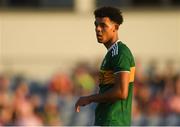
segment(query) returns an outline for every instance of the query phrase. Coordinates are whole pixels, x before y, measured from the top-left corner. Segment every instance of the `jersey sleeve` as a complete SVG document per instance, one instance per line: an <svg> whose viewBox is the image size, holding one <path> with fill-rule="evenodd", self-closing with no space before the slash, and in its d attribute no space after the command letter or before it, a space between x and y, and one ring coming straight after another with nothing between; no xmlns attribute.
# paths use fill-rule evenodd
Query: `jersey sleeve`
<svg viewBox="0 0 180 127"><path fill-rule="evenodd" d="M117 72L125 71L130 72L131 65L130 64L130 58L129 58L127 53L125 52L118 52L118 54L114 56L112 56L112 62L111 60L112 64L111 62L113 69L114 73L119 73Z"/></svg>

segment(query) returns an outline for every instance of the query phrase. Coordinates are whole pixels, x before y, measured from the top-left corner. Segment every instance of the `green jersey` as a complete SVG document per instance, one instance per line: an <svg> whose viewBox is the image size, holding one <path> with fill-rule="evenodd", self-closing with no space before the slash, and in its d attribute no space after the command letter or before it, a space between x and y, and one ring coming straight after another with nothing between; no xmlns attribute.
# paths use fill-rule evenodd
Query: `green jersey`
<svg viewBox="0 0 180 127"><path fill-rule="evenodd" d="M129 90L127 99L121 100L115 101L117 102L98 103L95 113L95 125L107 125L105 126L112 125L119 125L117 126L125 125L129 126L131 123L131 112L132 100L133 90L133 86L135 71L135 62L132 54L128 47L120 41L115 43L109 48L107 53L103 61L100 69L100 73L99 77L100 81L99 87L100 87L99 93L103 93L107 91L112 88L115 82L115 74L121 72L125 72L123 71L130 73Z"/></svg>

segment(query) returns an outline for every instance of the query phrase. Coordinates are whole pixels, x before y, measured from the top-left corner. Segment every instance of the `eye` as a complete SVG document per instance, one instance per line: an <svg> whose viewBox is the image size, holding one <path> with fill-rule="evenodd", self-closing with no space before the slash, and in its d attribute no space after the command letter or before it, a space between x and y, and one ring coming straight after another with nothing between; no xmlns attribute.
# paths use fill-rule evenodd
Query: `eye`
<svg viewBox="0 0 180 127"><path fill-rule="evenodd" d="M100 23L100 25L103 29L104 28L108 26L104 23Z"/></svg>
<svg viewBox="0 0 180 127"><path fill-rule="evenodd" d="M102 27L104 27L107 26L103 23L99 25Z"/></svg>

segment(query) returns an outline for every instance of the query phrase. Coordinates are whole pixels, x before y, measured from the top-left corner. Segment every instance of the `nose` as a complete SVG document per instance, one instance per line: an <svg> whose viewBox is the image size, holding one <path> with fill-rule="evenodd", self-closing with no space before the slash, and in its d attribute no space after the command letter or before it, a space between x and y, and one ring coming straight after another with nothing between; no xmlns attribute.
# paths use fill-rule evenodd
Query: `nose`
<svg viewBox="0 0 180 127"><path fill-rule="evenodd" d="M98 27L97 25L95 29L97 33L101 32L101 28L98 24Z"/></svg>

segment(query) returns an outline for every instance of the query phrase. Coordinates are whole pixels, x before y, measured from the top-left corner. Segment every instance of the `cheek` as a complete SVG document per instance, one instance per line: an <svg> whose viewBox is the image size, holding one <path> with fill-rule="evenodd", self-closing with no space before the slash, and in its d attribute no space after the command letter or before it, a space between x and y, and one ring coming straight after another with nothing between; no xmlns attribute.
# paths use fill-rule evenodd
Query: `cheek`
<svg viewBox="0 0 180 127"><path fill-rule="evenodd" d="M104 35L107 37L111 37L113 35L113 31L110 29L104 31Z"/></svg>
<svg viewBox="0 0 180 127"><path fill-rule="evenodd" d="M108 35L110 32L110 30L108 29L103 29L102 32L104 35Z"/></svg>

